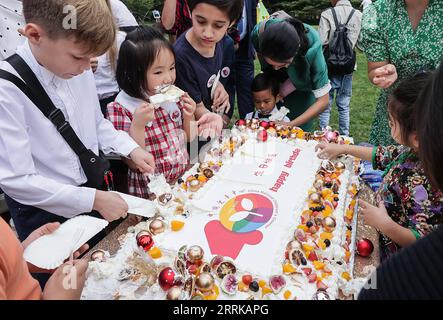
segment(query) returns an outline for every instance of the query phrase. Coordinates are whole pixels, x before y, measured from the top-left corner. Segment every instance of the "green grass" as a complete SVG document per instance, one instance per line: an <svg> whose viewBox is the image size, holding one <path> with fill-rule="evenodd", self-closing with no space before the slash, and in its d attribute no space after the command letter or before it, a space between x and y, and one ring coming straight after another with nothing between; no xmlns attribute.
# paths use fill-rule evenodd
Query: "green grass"
<svg viewBox="0 0 443 320"><path fill-rule="evenodd" d="M356 144L363 142L367 142L368 140L373 118L379 90L369 82L367 75L367 60L364 54L360 52L357 52L357 71L354 72L353 83L353 90L351 102L350 119L350 135L353 137ZM338 114L336 105L334 103L331 114L330 125L334 129L338 129ZM232 124L239 118L237 106L233 116ZM255 63L255 72L256 74L260 72L260 65L257 60ZM318 123L316 120L316 128L319 129Z"/></svg>

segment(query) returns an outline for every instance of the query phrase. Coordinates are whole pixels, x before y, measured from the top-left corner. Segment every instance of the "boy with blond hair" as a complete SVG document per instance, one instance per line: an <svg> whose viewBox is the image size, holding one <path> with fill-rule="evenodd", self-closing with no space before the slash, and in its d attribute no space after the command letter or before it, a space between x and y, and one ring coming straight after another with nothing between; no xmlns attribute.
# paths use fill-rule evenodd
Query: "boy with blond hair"
<svg viewBox="0 0 443 320"><path fill-rule="evenodd" d="M99 149L106 153L114 152L130 158L142 173L152 172L154 164L152 155L143 150L124 132L116 131L111 123L103 118L99 106L93 75L90 69L90 58L104 54L115 42L116 29L112 15L106 0L23 0L23 12L26 22L23 31L26 41L17 51L12 60L0 62L0 115L0 188L4 190L7 202L20 239L24 240L32 231L49 222L63 221L83 213L97 212L109 222L127 216L128 206L122 198L114 193L98 190L90 177L97 176L94 165L104 159L99 156ZM67 127L76 136L77 149L64 135ZM49 104L54 106L56 111L46 116L43 111ZM90 157L90 166L85 162L84 153ZM45 99L47 103L38 103ZM78 152L79 145L82 153Z"/></svg>

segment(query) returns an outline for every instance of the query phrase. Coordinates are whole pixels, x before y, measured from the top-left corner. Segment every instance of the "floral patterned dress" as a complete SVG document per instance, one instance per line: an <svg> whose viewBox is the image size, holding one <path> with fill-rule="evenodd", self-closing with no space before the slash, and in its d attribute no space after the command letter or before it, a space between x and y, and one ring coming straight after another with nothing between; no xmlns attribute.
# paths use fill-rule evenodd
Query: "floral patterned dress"
<svg viewBox="0 0 443 320"><path fill-rule="evenodd" d="M386 60L397 67L398 79L390 89L382 90L378 100L369 141L374 145L385 145L396 144L390 135L387 111L387 102L389 93L394 89L399 82L412 76L419 71L436 69L440 63L443 57L443 0L429 0L428 6L415 32L411 25L404 0L379 0L364 10L361 35L361 44L369 62L381 62Z"/></svg>
<svg viewBox="0 0 443 320"><path fill-rule="evenodd" d="M409 148L402 146L391 146L385 147L381 146L374 148L373 157L373 163L374 169L385 170L384 179L377 193L377 199L382 199L390 217L397 223L402 226L409 229L418 239L426 235L435 229L439 224L443 223L443 193L432 188L428 180L425 175L417 155ZM384 235L380 234L380 254L381 260L385 259L400 249L400 246Z"/></svg>

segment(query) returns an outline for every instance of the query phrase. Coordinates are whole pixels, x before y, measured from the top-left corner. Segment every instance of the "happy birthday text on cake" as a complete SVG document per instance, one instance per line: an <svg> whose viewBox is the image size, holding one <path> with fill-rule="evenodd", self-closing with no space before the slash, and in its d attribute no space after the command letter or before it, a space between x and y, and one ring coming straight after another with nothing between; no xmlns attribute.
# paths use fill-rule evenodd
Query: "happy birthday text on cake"
<svg viewBox="0 0 443 320"><path fill-rule="evenodd" d="M269 190L277 193L279 189L283 186L287 179L290 175L291 174L285 171L282 171L273 187ZM299 155L300 153L300 149L295 149L287 161L285 161L284 167L291 169L295 161Z"/></svg>

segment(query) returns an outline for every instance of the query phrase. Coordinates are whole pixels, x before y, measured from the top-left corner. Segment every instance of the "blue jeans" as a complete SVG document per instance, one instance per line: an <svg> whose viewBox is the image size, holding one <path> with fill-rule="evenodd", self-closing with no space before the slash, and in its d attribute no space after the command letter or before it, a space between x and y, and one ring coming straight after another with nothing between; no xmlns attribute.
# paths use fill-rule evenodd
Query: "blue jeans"
<svg viewBox="0 0 443 320"><path fill-rule="evenodd" d="M330 79L332 88L329 93L329 102L328 109L321 114L320 113L319 120L320 126L322 129L329 125L330 114L332 105L335 97L339 115L339 131L341 135L349 136L350 116L350 102L352 94L352 78L353 74L348 74L343 76L335 76Z"/></svg>

